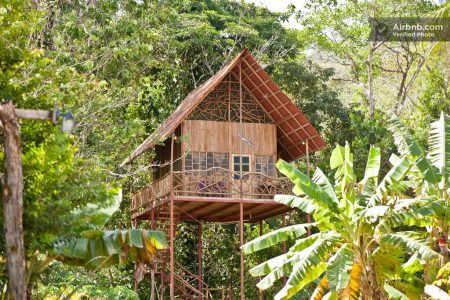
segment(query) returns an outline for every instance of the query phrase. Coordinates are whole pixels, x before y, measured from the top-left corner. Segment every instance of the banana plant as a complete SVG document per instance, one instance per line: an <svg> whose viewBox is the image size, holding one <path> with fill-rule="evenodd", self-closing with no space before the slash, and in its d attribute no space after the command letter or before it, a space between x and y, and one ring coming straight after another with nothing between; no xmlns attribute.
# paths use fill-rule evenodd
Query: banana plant
<svg viewBox="0 0 450 300"><path fill-rule="evenodd" d="M408 159L411 163L411 167L408 174L415 192L418 198L432 198L439 203L441 207L427 225L431 228L431 233L430 238L434 243L438 243L442 256L441 265L445 264L448 260L448 236L450 221L450 212L449 208L450 192L450 117L441 113L440 118L436 121L431 123L428 141L428 151L425 151L401 122L397 118L393 118L390 122L390 128L394 135L395 140L402 158Z"/></svg>
<svg viewBox="0 0 450 300"><path fill-rule="evenodd" d="M433 198L407 199L404 194L412 185L406 177L412 165L408 157L399 158L394 156L391 160L392 166L383 179L379 180L381 156L379 148L372 147L369 152L364 178L358 182L353 169L353 156L347 143L344 147L339 145L333 150L330 160L331 169L335 170L334 183L317 167L312 179L285 161L279 160L276 165L279 171L293 182L293 195L276 195L275 201L300 210L313 216L315 222L311 224L299 224L277 230L243 245L244 253L250 253L261 250L289 239L295 240L287 252L254 267L250 270L251 276L264 277L257 285L259 289L265 290L273 286L275 281L288 277L285 286L276 294L275 299L289 299L304 288L315 288L311 299L385 299L402 295L411 299L418 299L423 290L424 283L414 275L421 269L420 262L436 259L441 255L430 248L425 238L427 231L400 231L396 229L401 225L423 227L442 205ZM315 226L314 234L305 237L307 226Z"/></svg>

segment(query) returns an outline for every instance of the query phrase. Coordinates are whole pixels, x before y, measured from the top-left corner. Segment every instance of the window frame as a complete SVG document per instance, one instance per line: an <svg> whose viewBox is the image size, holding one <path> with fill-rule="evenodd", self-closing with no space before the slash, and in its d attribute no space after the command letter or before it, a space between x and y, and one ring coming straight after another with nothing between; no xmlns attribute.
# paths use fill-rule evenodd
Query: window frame
<svg viewBox="0 0 450 300"><path fill-rule="evenodd" d="M248 179L248 175L244 175L252 172L252 155L248 154L232 154L231 157L231 168L230 168L233 173L233 177L236 181L240 179L240 171L241 173L240 166L247 165L248 165L248 172L242 171L243 176L243 180ZM243 163L241 159L245 157L249 158L248 159L248 163ZM235 164L235 157L239 157L240 161L239 163ZM239 170L237 171L235 170L235 166L239 166Z"/></svg>
<svg viewBox="0 0 450 300"><path fill-rule="evenodd" d="M263 174L266 176L275 177L277 177L277 174L275 164L276 160L275 156L271 155L256 155L254 159L255 171L255 172Z"/></svg>

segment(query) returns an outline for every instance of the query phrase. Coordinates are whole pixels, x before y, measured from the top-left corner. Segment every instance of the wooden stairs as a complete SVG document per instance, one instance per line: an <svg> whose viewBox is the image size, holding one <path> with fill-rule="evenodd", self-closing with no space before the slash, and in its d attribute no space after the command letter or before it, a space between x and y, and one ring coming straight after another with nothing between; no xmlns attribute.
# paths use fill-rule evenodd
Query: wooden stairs
<svg viewBox="0 0 450 300"><path fill-rule="evenodd" d="M192 273L176 261L174 261L174 288L175 294L178 299L189 299L193 300L198 299L212 299L209 289L205 282L197 275ZM153 268L154 275L160 278L163 285L168 286L170 285L170 247L159 252L154 259ZM158 208L155 214L152 226L153 230L158 230L164 232L167 241L170 241L170 205L163 205ZM174 228L174 237L180 217L180 212L175 206L174 211L174 220L173 224Z"/></svg>

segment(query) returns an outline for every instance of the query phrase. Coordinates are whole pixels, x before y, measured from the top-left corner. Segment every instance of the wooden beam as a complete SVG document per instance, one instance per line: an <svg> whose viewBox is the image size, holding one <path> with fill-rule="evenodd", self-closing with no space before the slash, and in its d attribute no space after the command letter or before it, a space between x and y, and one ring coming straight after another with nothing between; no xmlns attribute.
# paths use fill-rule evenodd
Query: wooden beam
<svg viewBox="0 0 450 300"><path fill-rule="evenodd" d="M273 92L267 85L264 80L260 77L258 73L257 73L259 70L260 69L256 70L245 60L244 61L248 67L249 67L258 78L258 79L265 84L263 84L272 95L272 96L278 99L276 95L280 92L279 86L277 93ZM298 126L296 127L301 128L302 128L302 124L300 124L298 120L294 118ZM285 135L287 139L289 139L290 140L292 144L296 142L291 139L291 138L286 135ZM281 103L280 101L280 106L285 108L287 110L285 103ZM288 150L285 151L292 156L293 156L291 152ZM260 92L260 93L264 95L264 93L257 87ZM314 143L316 145L317 149L319 147ZM279 110L278 108L275 109Z"/></svg>
<svg viewBox="0 0 450 300"><path fill-rule="evenodd" d="M236 216L239 212L240 208L239 206L239 210L234 210L229 213L226 215L221 218L223 218L223 222L229 222L237 219L229 216ZM247 206L245 209L247 212L255 207L259 206L261 204L253 204L251 206ZM250 211L247 216L248 218L250 215ZM244 218L245 220L245 216L246 217L244 213ZM244 203L245 205L245 202Z"/></svg>
<svg viewBox="0 0 450 300"><path fill-rule="evenodd" d="M273 217L278 215L284 212L287 212L292 210L292 208L288 207L283 205L282 207L277 209L262 213L258 215L253 216L252 220L257 221L262 219L266 219L268 217Z"/></svg>
<svg viewBox="0 0 450 300"><path fill-rule="evenodd" d="M209 216L210 216L212 219L214 215L219 215L225 211L229 208L236 206L238 205L235 203L230 203L232 204L227 204L222 207L217 208L218 211L220 208L220 213L215 214L211 212L207 212L199 215L196 217L200 220L204 220L202 219L206 217ZM208 203L208 206L212 204L210 203ZM208 219L210 218L205 218Z"/></svg>
<svg viewBox="0 0 450 300"><path fill-rule="evenodd" d="M187 215L191 215L194 211L196 211L204 209L204 208L214 204L215 203L208 202L207 203L196 206L195 206L192 208L188 210L184 210L184 211ZM193 203L195 203L194 201Z"/></svg>
<svg viewBox="0 0 450 300"><path fill-rule="evenodd" d="M276 121L277 126L278 125L292 118L294 118L301 115L301 114L302 113L298 112L294 114L290 114L281 119ZM303 125L305 126L308 124Z"/></svg>
<svg viewBox="0 0 450 300"><path fill-rule="evenodd" d="M287 151L288 151L299 146L300 145L305 144L306 146L306 142L313 139L317 137L321 137L319 135L315 135L311 137L309 137L306 139L304 139L287 147L283 147L285 148L281 151L281 153Z"/></svg>
<svg viewBox="0 0 450 300"><path fill-rule="evenodd" d="M15 109L15 113L17 117L18 118L22 119L39 120L45 120L52 121L53 119L53 111L43 110L20 109Z"/></svg>

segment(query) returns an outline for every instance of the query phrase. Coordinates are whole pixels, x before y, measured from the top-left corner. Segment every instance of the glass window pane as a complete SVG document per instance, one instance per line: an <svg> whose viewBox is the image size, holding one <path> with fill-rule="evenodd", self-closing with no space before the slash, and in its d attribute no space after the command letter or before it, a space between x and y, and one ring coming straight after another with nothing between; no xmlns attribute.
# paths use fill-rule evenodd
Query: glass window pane
<svg viewBox="0 0 450 300"><path fill-rule="evenodd" d="M243 164L249 164L249 157L247 156L243 156L242 159Z"/></svg>
<svg viewBox="0 0 450 300"><path fill-rule="evenodd" d="M233 158L234 163L238 163L239 165L240 161L240 157L238 156L234 156L234 160Z"/></svg>

